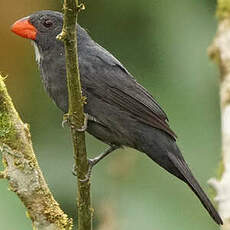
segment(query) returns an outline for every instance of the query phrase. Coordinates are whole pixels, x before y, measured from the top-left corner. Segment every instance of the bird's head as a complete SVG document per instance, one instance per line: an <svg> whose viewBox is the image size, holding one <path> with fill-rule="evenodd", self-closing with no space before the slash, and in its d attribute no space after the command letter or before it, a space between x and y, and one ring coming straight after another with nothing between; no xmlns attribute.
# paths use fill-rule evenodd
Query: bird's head
<svg viewBox="0 0 230 230"><path fill-rule="evenodd" d="M63 14L59 12L55 11L47 10L42 10L44 11L39 11L35 13L21 19L15 22L11 27L11 31L24 38L30 39L35 42L41 52L57 48L58 47L63 46L63 43L57 39L57 35L61 33L63 24ZM91 43L92 41L87 33L81 26L77 25L78 31L78 44Z"/></svg>
<svg viewBox="0 0 230 230"><path fill-rule="evenodd" d="M63 23L63 17L61 13L53 11L46 10L44 11L40 11L33 14L27 17L21 19L17 21L12 25L11 30L13 32L22 37L27 38L32 40L37 44L39 48L42 48L42 50L46 50L50 48L52 48L53 43L57 42L56 41L56 36L61 32Z"/></svg>

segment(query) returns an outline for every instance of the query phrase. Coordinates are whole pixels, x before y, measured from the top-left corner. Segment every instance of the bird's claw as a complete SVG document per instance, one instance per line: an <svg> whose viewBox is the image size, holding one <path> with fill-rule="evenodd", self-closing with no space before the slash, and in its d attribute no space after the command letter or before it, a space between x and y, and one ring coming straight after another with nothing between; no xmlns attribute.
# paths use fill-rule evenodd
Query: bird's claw
<svg viewBox="0 0 230 230"><path fill-rule="evenodd" d="M87 174L86 174L84 179L79 179L79 181L84 182L89 181L92 171L92 168L100 161L109 154L115 150L119 148L119 146L113 145L111 145L107 150L103 152L98 156L92 159L88 158L88 170ZM75 163L72 171L73 175L77 176L76 167Z"/></svg>
<svg viewBox="0 0 230 230"><path fill-rule="evenodd" d="M84 114L84 123L82 127L80 128L75 129L79 132L83 132L86 131L88 124L88 115L86 114Z"/></svg>
<svg viewBox="0 0 230 230"><path fill-rule="evenodd" d="M85 114L84 119L84 123L82 127L81 128L77 128L76 129L75 124L72 123L70 117L71 116L67 113L68 114L64 114L62 123L62 127L64 128L66 124L70 124L71 128L73 128L77 130L78 132L82 132L86 131L88 122L88 116L89 115Z"/></svg>
<svg viewBox="0 0 230 230"><path fill-rule="evenodd" d="M67 122L68 121L63 119L62 123L61 124L63 128L64 128Z"/></svg>
<svg viewBox="0 0 230 230"><path fill-rule="evenodd" d="M86 174L84 179L79 179L79 181L84 182L89 181L89 180L91 176L93 166L97 163L96 162L94 159L88 159L88 170L87 174ZM75 163L72 170L73 175L76 176L77 176L76 167Z"/></svg>
<svg viewBox="0 0 230 230"><path fill-rule="evenodd" d="M75 176L77 176L76 165L77 164L73 164L72 170L72 174Z"/></svg>
<svg viewBox="0 0 230 230"><path fill-rule="evenodd" d="M63 129L67 123L68 125L70 121L69 117L69 114L67 113L63 115L62 125Z"/></svg>

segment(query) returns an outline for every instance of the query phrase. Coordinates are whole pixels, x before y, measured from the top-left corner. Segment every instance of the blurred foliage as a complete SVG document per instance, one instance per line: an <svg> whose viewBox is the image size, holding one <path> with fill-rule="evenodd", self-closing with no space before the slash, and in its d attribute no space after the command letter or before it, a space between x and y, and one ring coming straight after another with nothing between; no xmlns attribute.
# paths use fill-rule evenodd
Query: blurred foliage
<svg viewBox="0 0 230 230"><path fill-rule="evenodd" d="M220 157L220 128L217 68L207 58L207 48L211 43L216 31L215 0L146 0L138 1L128 0L124 1L120 0L114 1L99 0L85 2L86 10L80 14L79 21L88 31L93 38L117 57L137 79L143 85L155 96L167 113L172 127L179 136L178 143L192 170L204 189L208 192L206 181L215 174ZM129 148L118 151L94 168L92 181L93 199L95 211L95 225L101 230L149 229L154 230L167 229L176 230L180 229L213 230L218 228L193 194L185 185L153 163L143 154ZM18 19L41 9L61 10L62 1L38 1L22 0L20 1L0 1L0 42L1 46L0 59L0 69L4 75L8 75L7 84L10 93L23 120L30 124L34 146L42 169L51 189L65 211L71 216L75 218L75 208L76 180L71 173L73 160L71 143L68 130L61 128L62 114L44 92L34 58L34 53L29 41L18 37L10 32L10 25ZM13 193L8 191L8 185L6 181L0 181L0 223L1 229L8 230L16 229L20 230L31 229L30 220L26 217L24 207ZM105 145L92 137L87 135L87 147L89 155L94 156L104 149Z"/></svg>

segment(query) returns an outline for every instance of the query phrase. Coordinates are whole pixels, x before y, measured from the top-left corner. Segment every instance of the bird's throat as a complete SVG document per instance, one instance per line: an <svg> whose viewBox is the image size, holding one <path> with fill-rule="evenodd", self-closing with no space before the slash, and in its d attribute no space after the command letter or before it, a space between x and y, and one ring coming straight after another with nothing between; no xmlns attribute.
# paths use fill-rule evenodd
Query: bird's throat
<svg viewBox="0 0 230 230"><path fill-rule="evenodd" d="M33 41L32 42L33 47L34 45L35 55L36 60L38 64L39 65L40 65L42 57L38 47L36 43Z"/></svg>

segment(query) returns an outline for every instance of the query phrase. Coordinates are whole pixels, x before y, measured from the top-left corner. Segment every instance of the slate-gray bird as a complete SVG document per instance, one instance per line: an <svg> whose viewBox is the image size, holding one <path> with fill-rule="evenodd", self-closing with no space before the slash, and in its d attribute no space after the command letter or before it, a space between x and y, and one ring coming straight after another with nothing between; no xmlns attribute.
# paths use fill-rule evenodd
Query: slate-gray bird
<svg viewBox="0 0 230 230"><path fill-rule="evenodd" d="M127 146L138 150L144 153L166 170L186 183L197 196L210 215L218 225L223 223L219 215L197 181L192 174L179 149L176 143L176 136L169 126L167 117L165 113L156 101L146 89L140 85L119 61L110 53L91 39L87 32L79 25L77 25L78 35L78 49L79 65L83 95L87 97L87 103L84 107L84 111L88 116L88 122L87 131L97 138L111 146L110 151L123 146ZM48 11L40 11L18 21L12 26L12 31L25 38L33 40L36 55L44 86L49 95L60 109L66 113L68 110L68 95L66 81L65 52L63 43L55 38L61 32L63 24L63 16L60 12Z"/></svg>

